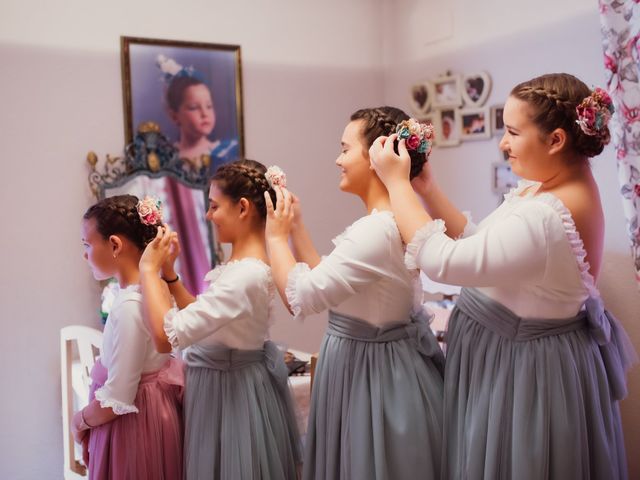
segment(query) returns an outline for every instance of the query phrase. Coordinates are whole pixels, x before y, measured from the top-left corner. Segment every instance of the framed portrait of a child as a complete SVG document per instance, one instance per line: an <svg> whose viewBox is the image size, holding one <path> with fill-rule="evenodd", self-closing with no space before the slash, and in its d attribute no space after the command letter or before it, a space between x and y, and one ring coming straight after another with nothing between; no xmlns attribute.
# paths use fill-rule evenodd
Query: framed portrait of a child
<svg viewBox="0 0 640 480"><path fill-rule="evenodd" d="M195 161L205 155L210 156L210 172L214 171L219 165L242 157L244 152L241 64L240 46L128 37L121 37L121 52L126 144L130 143L139 125L148 122L155 122L179 151L180 158Z"/></svg>

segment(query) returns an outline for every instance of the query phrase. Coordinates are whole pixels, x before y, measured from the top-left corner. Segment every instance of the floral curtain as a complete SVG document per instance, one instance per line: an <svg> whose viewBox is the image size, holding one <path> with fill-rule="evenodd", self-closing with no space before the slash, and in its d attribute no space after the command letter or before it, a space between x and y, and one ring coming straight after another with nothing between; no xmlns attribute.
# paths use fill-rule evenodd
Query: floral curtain
<svg viewBox="0 0 640 480"><path fill-rule="evenodd" d="M608 90L616 109L610 126L614 145L616 151L620 188L634 263L636 276L640 287L640 0L599 0L601 27L603 39L604 59L607 76Z"/></svg>

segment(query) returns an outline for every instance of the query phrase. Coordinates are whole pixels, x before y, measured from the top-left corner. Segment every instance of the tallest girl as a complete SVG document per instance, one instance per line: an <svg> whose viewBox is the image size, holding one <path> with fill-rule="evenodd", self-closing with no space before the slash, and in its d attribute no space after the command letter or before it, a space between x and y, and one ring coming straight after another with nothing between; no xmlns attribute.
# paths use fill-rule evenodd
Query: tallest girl
<svg viewBox="0 0 640 480"><path fill-rule="evenodd" d="M549 74L518 84L512 91L504 107L505 133L499 147L508 154L513 171L526 180L506 196L503 204L475 227L447 200L425 167L418 187L431 214L424 211L409 182L408 157L401 141L400 155L395 154L389 140L380 137L371 149L372 164L389 190L393 212L408 249L408 266L421 268L432 280L464 286L449 323L445 395L444 454L443 479L625 479L627 471L618 401L626 395L624 372L636 355L619 323L604 309L595 282L602 260L604 218L597 187L587 160L601 153L610 138L607 122L613 110L609 96L599 88L592 91L582 82L569 74Z"/></svg>

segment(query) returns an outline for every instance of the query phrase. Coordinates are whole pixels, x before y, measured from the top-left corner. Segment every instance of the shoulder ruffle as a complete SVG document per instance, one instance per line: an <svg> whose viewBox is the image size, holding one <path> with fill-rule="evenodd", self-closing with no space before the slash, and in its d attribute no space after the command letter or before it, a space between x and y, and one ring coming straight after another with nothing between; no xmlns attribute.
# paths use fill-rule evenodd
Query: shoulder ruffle
<svg viewBox="0 0 640 480"><path fill-rule="evenodd" d="M584 248L584 244L577 229L571 213L561 200L551 193L540 193L533 198L550 206L557 214L561 219L566 236L569 242L578 266L583 283L588 291L590 297L596 298L600 298L600 293L595 285L595 281L590 272L590 266L589 262L585 260L587 254Z"/></svg>
<svg viewBox="0 0 640 480"><path fill-rule="evenodd" d="M417 258L418 253L423 244L434 234L446 232L445 222L441 219L436 219L427 223L419 229L416 232L411 242L407 245L404 259L406 268L410 270L419 269Z"/></svg>

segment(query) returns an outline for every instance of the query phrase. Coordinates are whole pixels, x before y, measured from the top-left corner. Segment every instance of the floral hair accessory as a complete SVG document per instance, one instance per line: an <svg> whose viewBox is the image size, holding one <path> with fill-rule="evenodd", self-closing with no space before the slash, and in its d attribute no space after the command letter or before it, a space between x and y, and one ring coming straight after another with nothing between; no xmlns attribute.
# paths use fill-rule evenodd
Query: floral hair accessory
<svg viewBox="0 0 640 480"><path fill-rule="evenodd" d="M283 170L279 167L274 165L267 168L265 175L265 177L271 188L273 189L277 186L284 188L286 188L286 175Z"/></svg>
<svg viewBox="0 0 640 480"><path fill-rule="evenodd" d="M398 139L405 139L407 150L415 150L420 153L424 153L428 156L431 152L435 132L433 124L421 123L414 119L411 118L398 124L395 131L398 135Z"/></svg>
<svg viewBox="0 0 640 480"><path fill-rule="evenodd" d="M607 136L605 129L608 122L615 110L611 99L607 92L600 88L595 88L592 93L581 102L576 108L577 119L576 122L584 133L589 136Z"/></svg>
<svg viewBox="0 0 640 480"><path fill-rule="evenodd" d="M144 199L139 201L136 207L142 223L146 225L160 225L162 222L162 209L160 200L152 197L146 196Z"/></svg>
<svg viewBox="0 0 640 480"><path fill-rule="evenodd" d="M169 58L162 54L159 54L156 59L156 63L163 75L164 80L167 85L176 77L192 77L204 83L204 79L202 77L192 66L184 67L178 63L173 59Z"/></svg>

